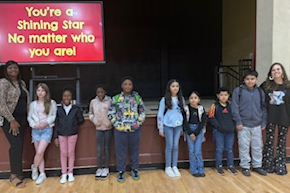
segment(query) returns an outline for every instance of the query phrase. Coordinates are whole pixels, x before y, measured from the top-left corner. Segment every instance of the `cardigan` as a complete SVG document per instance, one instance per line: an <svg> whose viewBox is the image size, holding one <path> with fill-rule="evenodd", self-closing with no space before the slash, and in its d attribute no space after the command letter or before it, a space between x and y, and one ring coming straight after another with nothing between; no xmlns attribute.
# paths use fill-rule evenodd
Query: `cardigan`
<svg viewBox="0 0 290 193"><path fill-rule="evenodd" d="M30 103L30 107L27 119L31 128L34 128L36 124L40 123L39 122L39 119L37 113L36 107L37 105L37 101L34 101ZM52 127L54 126L55 118L56 118L57 106L55 101L53 100L51 100L51 104L49 114L47 116L47 120L46 120L49 126Z"/></svg>
<svg viewBox="0 0 290 193"><path fill-rule="evenodd" d="M18 102L21 92L20 88L16 85L11 85L14 83L9 82L6 78L2 78L1 80L0 78L0 116L4 117L8 122L15 120L14 116L13 118L13 113ZM21 81L23 91L26 92L27 98L27 110L28 112L29 102L29 93L26 88L26 85L24 81Z"/></svg>

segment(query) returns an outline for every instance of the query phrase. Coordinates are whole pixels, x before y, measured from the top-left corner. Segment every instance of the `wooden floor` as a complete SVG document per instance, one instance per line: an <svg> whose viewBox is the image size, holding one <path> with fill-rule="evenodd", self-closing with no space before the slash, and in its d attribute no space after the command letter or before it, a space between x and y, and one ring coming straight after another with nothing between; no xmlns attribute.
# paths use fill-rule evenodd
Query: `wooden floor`
<svg viewBox="0 0 290 193"><path fill-rule="evenodd" d="M3 193L21 192L34 193L38 192L43 193L156 193L192 193L190 192L199 193L260 193L264 192L271 193L283 193L290 192L290 174L283 176L279 176L275 174L268 174L268 176L261 176L253 172L251 173L251 177L245 177L240 173L235 176L226 171L226 176L220 176L215 172L213 168L205 168L206 177L202 178L196 178L190 175L189 171L181 168L182 177L176 178L171 178L166 176L163 170L140 171L141 179L138 181L134 181L127 171L125 177L125 182L121 184L117 182L117 173L111 173L110 177L106 180L102 181L94 179L94 175L76 175L74 183L59 184L59 177L49 177L42 185L35 185L35 182L30 179L27 179L26 187L22 189L17 189L11 186L10 185L8 180L0 180L0 192ZM290 166L288 163L288 169Z"/></svg>

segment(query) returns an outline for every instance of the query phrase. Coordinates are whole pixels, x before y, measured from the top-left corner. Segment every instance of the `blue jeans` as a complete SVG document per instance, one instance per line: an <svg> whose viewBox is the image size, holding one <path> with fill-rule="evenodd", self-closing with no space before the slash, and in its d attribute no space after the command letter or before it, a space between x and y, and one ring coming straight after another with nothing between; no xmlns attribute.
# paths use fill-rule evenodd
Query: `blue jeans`
<svg viewBox="0 0 290 193"><path fill-rule="evenodd" d="M234 159L233 150L234 140L235 138L234 133L222 133L215 129L213 129L213 135L215 143L215 148L216 146L215 153L215 158L216 166L221 166L222 164L222 160L224 150L226 152L227 162L227 166L234 166Z"/></svg>
<svg viewBox="0 0 290 193"><path fill-rule="evenodd" d="M203 173L204 173L204 166L202 154L202 142L204 134L202 130L196 137L196 141L192 141L189 135L187 133L186 136L188 145L189 157L190 167L190 171L192 174ZM196 130L198 125L194 124L189 124L189 127L192 132Z"/></svg>
<svg viewBox="0 0 290 193"><path fill-rule="evenodd" d="M164 133L166 142L165 155L166 163L166 167L171 167L177 166L178 156L178 148L180 136L182 130L182 126L173 127L169 127L164 125Z"/></svg>

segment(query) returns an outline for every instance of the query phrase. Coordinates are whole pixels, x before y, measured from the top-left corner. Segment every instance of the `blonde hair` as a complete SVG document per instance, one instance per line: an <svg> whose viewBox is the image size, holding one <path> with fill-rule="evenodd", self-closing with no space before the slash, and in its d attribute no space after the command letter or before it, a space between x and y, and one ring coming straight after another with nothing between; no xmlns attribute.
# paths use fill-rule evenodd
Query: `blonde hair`
<svg viewBox="0 0 290 193"><path fill-rule="evenodd" d="M46 93L45 97L44 98L44 102L45 112L48 116L50 110L51 104L51 100L49 86L48 88L47 84L43 83L39 83L36 87L35 92L35 99L38 100L37 91L37 89L41 87Z"/></svg>

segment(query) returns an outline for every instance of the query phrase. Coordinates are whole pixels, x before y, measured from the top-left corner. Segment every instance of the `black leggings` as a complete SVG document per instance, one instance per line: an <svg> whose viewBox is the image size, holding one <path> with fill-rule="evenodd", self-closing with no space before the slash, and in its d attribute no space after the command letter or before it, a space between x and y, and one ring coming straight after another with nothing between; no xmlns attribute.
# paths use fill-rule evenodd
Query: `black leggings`
<svg viewBox="0 0 290 193"><path fill-rule="evenodd" d="M14 136L11 131L9 134L10 124L6 119L4 119L3 130L10 144L9 155L10 160L10 164L11 174L15 174L19 176L23 176L22 171L22 159L23 149L24 133L27 127L27 117L25 116L21 116L23 117L15 117L16 121L20 124L19 133L17 136Z"/></svg>
<svg viewBox="0 0 290 193"><path fill-rule="evenodd" d="M102 130L97 130L96 134L97 144L97 152L98 168L102 168L103 166L106 168L110 167L109 166L110 156L110 146L111 142L112 134L113 129L109 129L111 130L100 131ZM105 152L105 159L103 163L103 160L103 152Z"/></svg>
<svg viewBox="0 0 290 193"><path fill-rule="evenodd" d="M274 146L275 130L276 124L271 123L267 125L266 132L266 141L264 146L263 157L263 167L267 172L271 173L275 172L276 174L283 175L287 174L286 161L286 140L288 128L280 125L278 125L278 139L276 149L276 156L274 156Z"/></svg>

